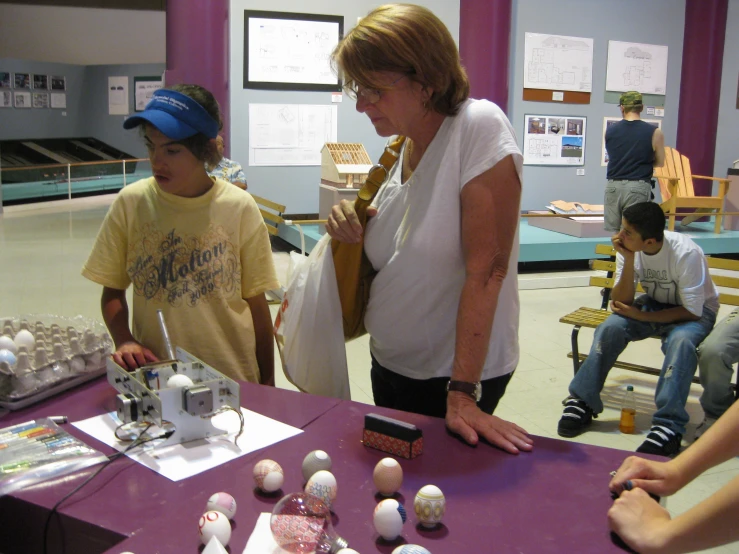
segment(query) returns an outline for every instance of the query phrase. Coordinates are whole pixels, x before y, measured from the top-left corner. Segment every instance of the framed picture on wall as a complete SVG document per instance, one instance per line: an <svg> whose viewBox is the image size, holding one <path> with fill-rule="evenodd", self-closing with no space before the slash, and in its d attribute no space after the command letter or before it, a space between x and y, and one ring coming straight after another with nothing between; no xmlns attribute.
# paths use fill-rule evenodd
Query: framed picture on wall
<svg viewBox="0 0 739 554"><path fill-rule="evenodd" d="M134 77L135 105L135 111L143 111L151 99L154 92L163 87L163 81L161 76L155 76L147 77Z"/></svg>
<svg viewBox="0 0 739 554"><path fill-rule="evenodd" d="M549 115L525 115L524 142L523 152L525 165L580 166L584 165L586 129L587 118L583 116Z"/></svg>
<svg viewBox="0 0 739 554"><path fill-rule="evenodd" d="M50 89L56 91L66 91L66 78L63 76L50 76Z"/></svg>
<svg viewBox="0 0 739 554"><path fill-rule="evenodd" d="M8 90L0 90L0 108L12 108L12 91Z"/></svg>
<svg viewBox="0 0 739 554"><path fill-rule="evenodd" d="M14 89L26 89L30 90L31 86L31 81L29 73L14 73Z"/></svg>
<svg viewBox="0 0 739 554"><path fill-rule="evenodd" d="M66 93L56 93L52 92L50 95L50 107L54 109L66 109Z"/></svg>
<svg viewBox="0 0 739 554"><path fill-rule="evenodd" d="M8 72L0 72L0 88L11 88L12 84L12 74Z"/></svg>
<svg viewBox="0 0 739 554"><path fill-rule="evenodd" d="M31 108L31 92L14 92L14 104L15 108L19 109L26 108Z"/></svg>
<svg viewBox="0 0 739 554"><path fill-rule="evenodd" d="M49 90L49 79L48 75L33 74L32 78L33 86L33 90Z"/></svg>
<svg viewBox="0 0 739 554"><path fill-rule="evenodd" d="M32 102L33 108L49 108L49 94L44 92L42 93L33 92L32 95Z"/></svg>
<svg viewBox="0 0 739 554"><path fill-rule="evenodd" d="M333 71L330 64L330 55L343 35L344 16L244 10L244 65L243 88L249 89L311 91L341 92L342 88L340 79Z"/></svg>

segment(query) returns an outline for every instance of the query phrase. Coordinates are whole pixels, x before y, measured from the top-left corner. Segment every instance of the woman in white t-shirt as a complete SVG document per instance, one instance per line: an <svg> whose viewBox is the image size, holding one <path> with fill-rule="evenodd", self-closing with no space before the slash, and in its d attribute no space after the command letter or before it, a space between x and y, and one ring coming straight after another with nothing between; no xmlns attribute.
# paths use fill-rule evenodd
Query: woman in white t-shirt
<svg viewBox="0 0 739 554"><path fill-rule="evenodd" d="M442 417L452 431L474 445L480 436L512 453L532 449L532 440L522 428L491 415L503 394L518 361L518 334L519 305L516 279L522 160L510 122L494 103L468 99L469 84L452 37L441 21L425 7L404 4L378 7L360 21L337 46L332 59L342 73L348 93L357 99L357 110L367 115L380 137L407 136L399 160L375 198L365 235L349 200L334 207L326 228L332 238L346 242L364 242L365 251L378 273L373 281L365 321L371 340L373 396L377 405Z"/></svg>

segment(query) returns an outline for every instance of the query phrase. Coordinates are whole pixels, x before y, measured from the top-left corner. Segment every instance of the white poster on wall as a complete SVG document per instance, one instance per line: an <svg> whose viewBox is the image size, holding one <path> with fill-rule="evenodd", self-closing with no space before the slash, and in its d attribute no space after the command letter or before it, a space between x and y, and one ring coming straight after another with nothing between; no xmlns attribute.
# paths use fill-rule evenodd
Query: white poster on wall
<svg viewBox="0 0 739 554"><path fill-rule="evenodd" d="M135 111L143 111L151 99L155 91L161 89L164 85L163 80L151 80L135 78Z"/></svg>
<svg viewBox="0 0 739 554"><path fill-rule="evenodd" d="M605 144L605 137L607 129L613 124L623 120L619 117L604 117L601 154L601 166L607 166L609 159ZM662 126L662 120L652 119L644 119L640 119L660 129Z"/></svg>
<svg viewBox="0 0 739 554"><path fill-rule="evenodd" d="M524 144L523 152L524 160L524 165L556 165L579 166L584 165L586 126L586 118L581 116L525 115Z"/></svg>
<svg viewBox="0 0 739 554"><path fill-rule="evenodd" d="M129 115L128 86L128 77L123 76L121 77L108 77L108 85L109 115Z"/></svg>
<svg viewBox="0 0 739 554"><path fill-rule="evenodd" d="M272 166L321 165L321 149L325 142L337 142L337 105L264 104L249 104L249 166Z"/></svg>
<svg viewBox="0 0 739 554"><path fill-rule="evenodd" d="M646 94L666 95L666 85L668 50L668 46L613 41L609 41L606 83L606 91L623 92L633 90Z"/></svg>
<svg viewBox="0 0 739 554"><path fill-rule="evenodd" d="M56 93L52 92L50 95L50 100L51 108L62 109L66 108L66 93Z"/></svg>
<svg viewBox="0 0 739 554"><path fill-rule="evenodd" d="M592 92L593 39L526 32L525 36L524 71L524 88L547 89L562 91Z"/></svg>

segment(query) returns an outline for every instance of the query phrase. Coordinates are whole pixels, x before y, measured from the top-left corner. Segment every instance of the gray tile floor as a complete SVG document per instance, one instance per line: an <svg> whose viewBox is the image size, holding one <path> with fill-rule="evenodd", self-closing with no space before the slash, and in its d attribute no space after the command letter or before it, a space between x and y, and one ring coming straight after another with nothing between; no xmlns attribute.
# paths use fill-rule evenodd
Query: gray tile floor
<svg viewBox="0 0 739 554"><path fill-rule="evenodd" d="M100 287L82 278L80 272L112 197L103 196L84 199L6 208L0 220L0 317L45 313L99 317ZM599 291L590 287L522 290L520 336L522 354L520 363L496 414L516 422L534 435L556 437L556 426L572 372L571 362L567 357L571 328L558 322L559 317L581 306L599 306ZM603 393L606 409L590 431L573 440L590 444L624 450L625 457L641 443L648 429L652 411L655 378L615 369L610 375ZM705 498L739 474L739 460L732 459L699 478L666 502L672 514L679 514ZM372 404L367 337L348 343L347 350L353 400ZM634 384L638 403L637 435L622 435L618 429L620 399L626 384ZM662 357L658 341L650 339L630 346L621 359L656 366L661 365ZM688 405L691 418L686 445L692 438L692 432L703 416L697 400L700 388L694 385ZM538 281L549 281L548 287L555 286L562 276L570 284L571 273L536 275ZM593 331L583 329L580 340L583 350L589 348ZM709 551L722 554L739 553L739 543ZM277 385L284 388L292 388L281 373L278 362ZM722 309L719 318L730 310Z"/></svg>

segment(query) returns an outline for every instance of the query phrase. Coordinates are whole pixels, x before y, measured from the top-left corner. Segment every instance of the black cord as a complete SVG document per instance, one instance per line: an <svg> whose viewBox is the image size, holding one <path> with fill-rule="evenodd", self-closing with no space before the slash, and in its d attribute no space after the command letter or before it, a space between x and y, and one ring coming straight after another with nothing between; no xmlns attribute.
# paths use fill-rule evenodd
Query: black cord
<svg viewBox="0 0 739 554"><path fill-rule="evenodd" d="M47 554L47 547L49 526L53 515L58 513L57 510L63 503L86 485L93 479L112 462L127 453L132 449L145 443L167 437L167 432L162 436L153 437L142 441L143 436L154 423L149 423L141 432L135 440L123 450L109 456L107 461L83 482L57 502L53 507L48 515L44 526L43 537L43 553ZM62 541L62 551L64 551L64 541ZM173 431L168 434L173 434Z"/></svg>

